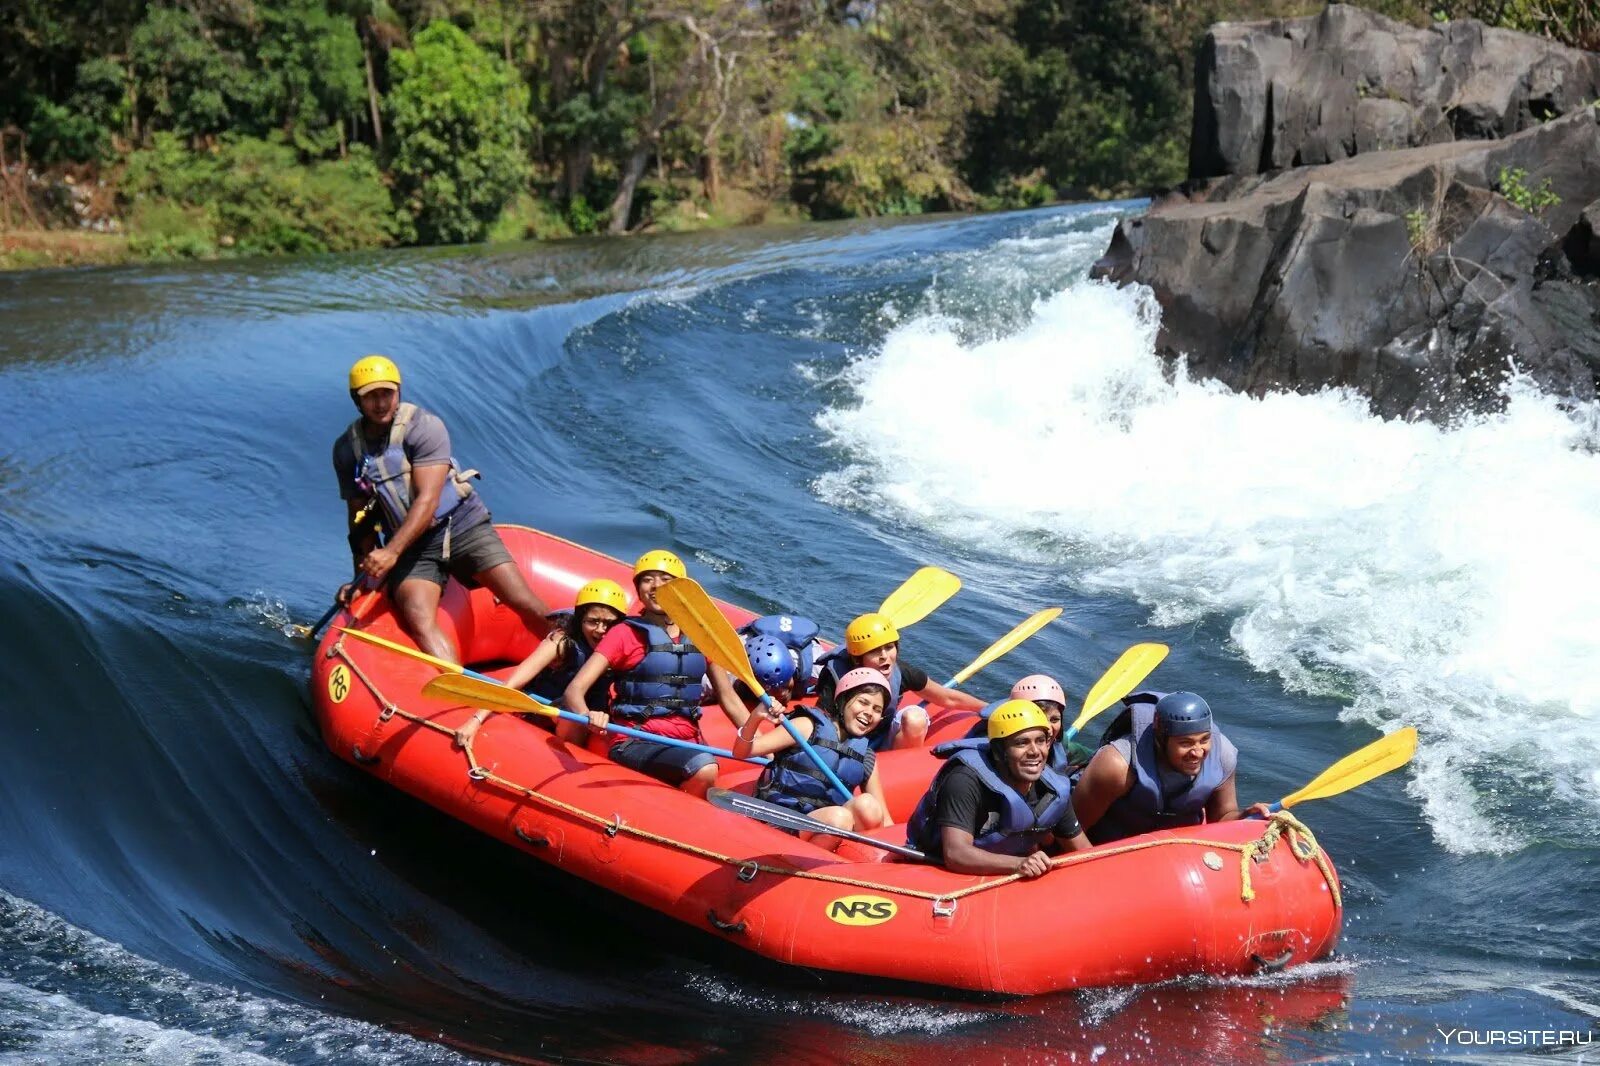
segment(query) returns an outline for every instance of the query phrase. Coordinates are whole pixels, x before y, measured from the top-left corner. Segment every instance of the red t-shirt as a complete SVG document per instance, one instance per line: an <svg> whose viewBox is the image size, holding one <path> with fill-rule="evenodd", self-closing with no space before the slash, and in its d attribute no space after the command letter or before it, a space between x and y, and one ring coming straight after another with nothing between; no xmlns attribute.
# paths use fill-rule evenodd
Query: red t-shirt
<svg viewBox="0 0 1600 1066"><path fill-rule="evenodd" d="M612 671L618 674L624 673L636 667L645 657L647 648L642 634L631 625L619 624L609 629L594 650L607 661ZM622 724L648 732L676 739L700 742L702 738L697 723L681 715L651 717L640 722L618 720L618 724ZM613 745L629 738L612 733L610 740ZM681 635L676 643L682 643Z"/></svg>

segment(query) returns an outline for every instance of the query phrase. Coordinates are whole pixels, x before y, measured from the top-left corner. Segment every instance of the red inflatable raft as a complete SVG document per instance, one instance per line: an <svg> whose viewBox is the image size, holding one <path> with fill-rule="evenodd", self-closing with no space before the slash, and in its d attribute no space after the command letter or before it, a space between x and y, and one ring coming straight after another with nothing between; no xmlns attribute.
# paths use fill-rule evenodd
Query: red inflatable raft
<svg viewBox="0 0 1600 1066"><path fill-rule="evenodd" d="M1337 875L1309 832L1291 818L1231 822L1154 834L1058 859L1050 872L1036 880L962 875L925 865L884 861L882 851L848 841L834 854L637 774L590 750L566 746L541 725L509 714L495 714L465 747L455 744L455 732L475 711L420 695L437 670L393 651L353 640L331 627L314 656L311 691L324 739L334 753L406 792L567 872L768 958L791 965L996 993L1035 994L1076 987L1154 982L1182 975L1243 975L1325 957L1334 947L1342 913ZM532 651L536 640L484 590L467 591L452 581L443 598L440 622L472 666L502 671ZM615 559L527 527L501 526L507 545L547 603L566 606L584 582L606 576L629 588L630 568ZM893 816L902 825L939 764L924 750L888 752L878 763ZM358 618L335 620L410 645L381 595L357 604ZM719 785L749 790L758 768L724 760ZM733 730L715 710L705 716L709 741L726 744ZM936 733L954 730L950 712L931 707ZM735 625L748 620L751 612L721 605ZM900 824L878 831L886 840L905 841Z"/></svg>

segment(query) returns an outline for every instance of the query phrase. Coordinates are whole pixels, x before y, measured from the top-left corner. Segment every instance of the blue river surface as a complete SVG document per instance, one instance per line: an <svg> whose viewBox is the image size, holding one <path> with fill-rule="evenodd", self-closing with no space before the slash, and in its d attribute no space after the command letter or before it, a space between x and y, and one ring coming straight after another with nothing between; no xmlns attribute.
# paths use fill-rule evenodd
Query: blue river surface
<svg viewBox="0 0 1600 1066"><path fill-rule="evenodd" d="M787 227L636 239L0 276L0 721L0 1066L13 1063L1042 1062L1600 1061L1600 453L1600 410L1509 384L1503 410L1439 425L1381 422L1349 393L1244 397L1162 365L1153 296L1088 279L1116 221L1145 207L1127 202L974 217ZM1349 793L1296 808L1338 865L1348 910L1335 957L1275 976L1001 999L827 979L742 957L461 826L344 764L323 746L308 703L308 647L284 628L319 616L350 566L329 447L353 414L344 380L353 359L376 350L401 363L407 395L441 414L498 520L530 524L625 559L653 546L675 549L711 592L756 608L806 612L834 633L922 564L954 570L964 590L915 628L913 660L946 677L1029 612L1059 603L1063 617L969 684L992 699L1024 672L1053 672L1076 697L1130 643L1162 640L1173 649L1151 684L1201 691L1240 750L1240 798L1280 799L1346 753L1405 723L1422 736L1414 764Z"/></svg>

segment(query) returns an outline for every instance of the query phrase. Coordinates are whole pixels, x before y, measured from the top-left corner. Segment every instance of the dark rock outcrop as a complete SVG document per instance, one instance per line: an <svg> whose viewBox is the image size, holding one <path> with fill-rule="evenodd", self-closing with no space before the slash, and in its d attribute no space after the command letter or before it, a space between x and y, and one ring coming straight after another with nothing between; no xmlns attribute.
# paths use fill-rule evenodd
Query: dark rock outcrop
<svg viewBox="0 0 1600 1066"><path fill-rule="evenodd" d="M1252 174L1335 161L1361 154L1468 139L1499 139L1575 111L1600 98L1600 56L1535 37L1466 20L1416 29L1349 5L1332 5L1316 17L1218 25L1207 34L1198 59L1190 173L1192 179Z"/></svg>
<svg viewBox="0 0 1600 1066"><path fill-rule="evenodd" d="M1290 124L1299 140L1296 158L1326 149L1338 162L1195 182L1118 227L1096 276L1150 285L1163 307L1160 352L1187 360L1190 371L1253 394L1347 386L1365 393L1381 416L1445 419L1457 411L1490 409L1502 402L1502 384L1515 371L1563 398L1593 399L1600 366L1600 117L1593 106L1572 108L1560 92L1551 97L1572 113L1497 140L1461 140L1424 131L1421 147L1371 151L1346 138L1354 112L1330 106L1328 127ZM1387 55L1374 27L1389 22L1346 7L1313 18L1213 30L1211 41L1294 41L1354 25L1361 50ZM1550 55L1548 42L1495 33L1515 40L1508 53L1474 57L1480 74L1533 54ZM1538 80L1536 63L1519 94L1494 96L1497 129L1517 124ZM1483 80L1469 74L1451 91L1456 107L1491 99ZM1315 75L1291 83L1320 86L1330 97L1338 69L1313 56ZM1486 32L1473 24L1426 31L1446 42ZM1244 50L1234 61L1259 68L1279 62ZM1600 57L1574 52L1580 59L1562 70L1591 70ZM1249 132L1224 127L1222 141L1247 145ZM1358 64L1348 85L1368 75ZM1263 26L1289 27L1275 38ZM1566 74L1548 84L1573 85Z"/></svg>

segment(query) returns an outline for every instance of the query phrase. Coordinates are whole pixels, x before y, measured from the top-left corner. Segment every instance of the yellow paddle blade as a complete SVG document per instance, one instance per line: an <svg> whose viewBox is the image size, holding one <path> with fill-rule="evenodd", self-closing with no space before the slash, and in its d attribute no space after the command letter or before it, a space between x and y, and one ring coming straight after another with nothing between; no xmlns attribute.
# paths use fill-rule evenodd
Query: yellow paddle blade
<svg viewBox="0 0 1600 1066"><path fill-rule="evenodd" d="M1157 643L1141 643L1128 648L1098 680L1085 697L1082 711L1070 728L1070 734L1076 734L1084 724L1131 692L1164 660L1169 650L1166 645Z"/></svg>
<svg viewBox="0 0 1600 1066"><path fill-rule="evenodd" d="M1285 809L1305 800L1327 798L1349 790L1408 763L1414 755L1417 744L1417 730L1413 727L1405 727L1365 746L1335 763L1306 786L1282 800L1280 806Z"/></svg>
<svg viewBox="0 0 1600 1066"><path fill-rule="evenodd" d="M1019 645L1061 614L1063 609L1058 606L1041 610L1020 623L1009 632L991 645L966 667L954 676L952 684L959 686L974 674Z"/></svg>
<svg viewBox="0 0 1600 1066"><path fill-rule="evenodd" d="M961 580L949 572L936 567L924 567L917 571L883 601L878 612L888 617L896 628L908 627L925 617L961 589Z"/></svg>
<svg viewBox="0 0 1600 1066"><path fill-rule="evenodd" d="M422 689L423 696L447 702L464 703L490 710L542 714L553 717L559 715L556 708L539 703L517 689L456 674L443 674L429 681Z"/></svg>
<svg viewBox="0 0 1600 1066"><path fill-rule="evenodd" d="M764 692L745 653L742 641L731 624L717 608L703 588L693 579L677 578L659 587L656 594L658 602L691 643L708 658L734 675L756 693Z"/></svg>
<svg viewBox="0 0 1600 1066"><path fill-rule="evenodd" d="M342 627L335 627L345 634L356 639L388 649L434 666L441 670L451 673L459 674L464 671L461 665L442 659L373 634L358 630Z"/></svg>

